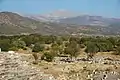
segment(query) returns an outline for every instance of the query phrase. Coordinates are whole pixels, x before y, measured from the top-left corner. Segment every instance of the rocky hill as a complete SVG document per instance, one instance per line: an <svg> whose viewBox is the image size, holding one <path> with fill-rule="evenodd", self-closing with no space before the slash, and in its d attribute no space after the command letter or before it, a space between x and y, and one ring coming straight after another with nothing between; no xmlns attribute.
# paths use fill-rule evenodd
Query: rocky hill
<svg viewBox="0 0 120 80"><path fill-rule="evenodd" d="M0 15L0 33L3 34L13 34L26 33L24 32L29 33L33 32L33 30L34 30L36 26L35 25L35 21L31 19L25 18L15 13L7 12L1 12Z"/></svg>
<svg viewBox="0 0 120 80"><path fill-rule="evenodd" d="M26 16L33 19L38 21L49 22L59 22L60 19L63 19L77 16L80 14L70 11L66 10L62 9L64 10L58 10L48 13L43 14L31 15L24 15Z"/></svg>
<svg viewBox="0 0 120 80"><path fill-rule="evenodd" d="M73 17L62 19L61 19L58 21L62 23L73 24L86 25L94 25L92 26L96 25L103 26L108 26L115 23L120 23L120 19L114 18L107 18L100 16L94 16L86 15L82 15L80 16Z"/></svg>
<svg viewBox="0 0 120 80"><path fill-rule="evenodd" d="M68 21L70 20L71 22L71 18L68 18L61 21L64 21L59 23L57 22L43 22L36 20L34 20L34 19L23 16L20 15L15 13L9 12L0 12L0 35L7 35L24 34L32 34L34 33L48 35L67 35L65 34L69 35L71 34L78 35L82 34L82 35L86 34L89 35L93 34L91 35L116 35L120 34L120 27L119 20L117 19L113 19L108 22L113 24L108 24L107 22L108 20L101 19L101 17L92 17L88 19L87 17L83 18L85 17L79 19L79 17L76 22L76 17L75 19L75 24L72 23L74 22L67 23L66 21L70 22ZM95 23L91 25L87 23L86 24L86 19L91 20L89 21L93 21L90 23ZM78 21L78 23L82 23L82 25L77 24ZM73 17L72 20L74 20Z"/></svg>
<svg viewBox="0 0 120 80"><path fill-rule="evenodd" d="M15 13L9 12L1 12L0 15L0 34L24 34L22 33L27 34L35 33L44 34L69 34L71 31L71 29L73 32L74 28L70 27L68 28L67 26L69 25L62 24L50 23L48 22L46 23L38 21L25 17L22 16Z"/></svg>

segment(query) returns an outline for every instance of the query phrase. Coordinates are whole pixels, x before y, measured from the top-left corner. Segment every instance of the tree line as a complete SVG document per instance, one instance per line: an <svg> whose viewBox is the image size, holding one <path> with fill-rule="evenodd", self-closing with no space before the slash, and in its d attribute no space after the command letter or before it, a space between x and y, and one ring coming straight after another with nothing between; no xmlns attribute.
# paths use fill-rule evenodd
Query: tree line
<svg viewBox="0 0 120 80"><path fill-rule="evenodd" d="M0 36L0 47L2 51L10 51L10 50L14 51L18 51L20 49L27 50L28 48L32 50L32 52L37 53L41 53L44 55L40 58L47 61L52 61L52 59L56 56L63 56L68 55L71 57L69 58L75 57L75 58L80 54L80 50L83 49L85 49L86 54L94 54L98 52L107 52L114 51L118 56L120 53L120 37L102 37L98 36L96 37L90 36L92 37L84 36L80 37L72 36L61 36L45 35L32 34L30 35L25 35L9 36ZM32 55L37 59L37 58L36 54Z"/></svg>

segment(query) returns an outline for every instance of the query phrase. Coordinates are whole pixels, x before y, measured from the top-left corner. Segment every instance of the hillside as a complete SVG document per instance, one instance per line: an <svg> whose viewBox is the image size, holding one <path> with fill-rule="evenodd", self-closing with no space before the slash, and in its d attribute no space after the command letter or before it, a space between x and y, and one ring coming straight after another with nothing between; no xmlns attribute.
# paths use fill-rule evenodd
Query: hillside
<svg viewBox="0 0 120 80"><path fill-rule="evenodd" d="M84 25L84 26L87 25L88 27L88 24L90 28L90 25L93 29L93 31L96 27L97 29L97 33L99 33L99 30L102 34L106 35L104 34L110 34L115 35L120 34L119 31L120 33L120 19L118 18L107 18L100 16L94 16L86 15L82 15L80 16L73 17L69 18L61 19L60 18L59 23L71 24Z"/></svg>
<svg viewBox="0 0 120 80"><path fill-rule="evenodd" d="M108 26L115 23L120 23L120 19L114 18L107 18L100 16L94 16L86 15L82 15L80 16L73 17L62 19L61 19L58 21L62 23L73 24L86 25L94 25L92 26L96 25L103 26Z"/></svg>
<svg viewBox="0 0 120 80"><path fill-rule="evenodd" d="M68 34L67 35L71 34L80 35L80 34L85 35L83 34L92 35L90 34L95 35L116 35L120 34L119 31L120 33L120 26L119 21L118 19L114 19L113 21L113 19L109 21L107 20L102 20L101 22L101 17L98 22L100 22L95 24L97 25L90 23L93 25L91 25L87 23L86 24L85 18L81 18L80 20L78 19L77 21L73 19L75 21L68 23L65 21L69 21L68 22L70 21L68 20L72 18L67 18L63 20L64 21L59 23L53 22L55 23L51 22L43 22L39 21L26 17L24 17L18 14L10 12L0 12L0 35L5 35L26 34L30 34L34 33L48 35L64 35ZM111 23L113 24L108 24L108 22ZM97 21L93 20L91 20L95 22ZM80 25L81 24L76 24L78 23L77 22L82 24ZM92 18L94 17L90 18L90 21ZM73 23L76 22L75 24Z"/></svg>
<svg viewBox="0 0 120 80"><path fill-rule="evenodd" d="M55 10L57 11L53 11L48 13L33 15L24 15L26 16L33 19L38 21L49 22L59 22L59 19L63 19L73 17L78 16L78 13L72 12L73 11L63 10Z"/></svg>
<svg viewBox="0 0 120 80"><path fill-rule="evenodd" d="M1 36L0 39L0 47L2 51L1 53L0 51L0 80L103 80L101 79L108 80L119 80L120 78L120 37L85 37L87 36L80 37L70 36L72 37L64 36L55 36L29 35L25 35L19 36Z"/></svg>
<svg viewBox="0 0 120 80"><path fill-rule="evenodd" d="M14 34L25 33L25 32L29 33L33 32L33 31L35 27L35 21L31 19L25 18L17 14L9 12L1 12L0 15L0 33L3 34Z"/></svg>
<svg viewBox="0 0 120 80"><path fill-rule="evenodd" d="M31 19L30 18L21 16L15 13L9 12L1 12L0 15L0 34L29 34L33 33L44 34L50 34L48 35L52 34L56 35L57 34L70 34L70 33L75 31L76 30L73 26L72 28L70 24L70 26L66 24L61 24L53 23L45 22L47 23L43 22L42 22Z"/></svg>

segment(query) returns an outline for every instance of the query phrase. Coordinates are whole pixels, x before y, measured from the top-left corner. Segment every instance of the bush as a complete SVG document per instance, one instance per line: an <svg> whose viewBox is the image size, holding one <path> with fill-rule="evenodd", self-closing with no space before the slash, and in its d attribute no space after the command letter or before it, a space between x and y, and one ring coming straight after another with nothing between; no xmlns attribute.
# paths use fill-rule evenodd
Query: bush
<svg viewBox="0 0 120 80"><path fill-rule="evenodd" d="M72 41L69 43L68 42L68 46L64 49L64 53L67 54L68 54L72 57L77 57L79 54L79 48L80 48L78 44L76 43L78 42Z"/></svg>
<svg viewBox="0 0 120 80"><path fill-rule="evenodd" d="M36 43L33 48L32 52L38 52L43 51L44 47L42 44Z"/></svg>
<svg viewBox="0 0 120 80"><path fill-rule="evenodd" d="M96 53L100 50L99 49L96 44L97 43L92 42L89 42L86 47L85 52L88 53Z"/></svg>
<svg viewBox="0 0 120 80"><path fill-rule="evenodd" d="M9 51L10 46L11 48L10 40L6 39L2 40L0 40L0 47L2 51Z"/></svg>
<svg viewBox="0 0 120 80"><path fill-rule="evenodd" d="M13 46L14 47L9 48L9 50L16 51L18 51L18 48Z"/></svg>
<svg viewBox="0 0 120 80"><path fill-rule="evenodd" d="M30 36L25 36L21 39L25 42L26 46L31 46L29 45L33 44L33 38Z"/></svg>
<svg viewBox="0 0 120 80"><path fill-rule="evenodd" d="M48 53L44 53L41 58L41 60L46 60L44 61L51 62L53 60L54 56L52 54Z"/></svg>
<svg viewBox="0 0 120 80"><path fill-rule="evenodd" d="M19 50L21 48L22 49L26 47L26 43L24 41L16 40L18 41L13 41L12 45L13 47L17 47Z"/></svg>

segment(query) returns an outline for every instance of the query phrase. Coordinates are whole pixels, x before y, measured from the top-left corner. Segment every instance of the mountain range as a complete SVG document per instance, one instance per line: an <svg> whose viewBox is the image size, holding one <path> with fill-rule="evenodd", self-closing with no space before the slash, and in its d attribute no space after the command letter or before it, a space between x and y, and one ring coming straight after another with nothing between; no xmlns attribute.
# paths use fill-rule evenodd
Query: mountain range
<svg viewBox="0 0 120 80"><path fill-rule="evenodd" d="M63 35L67 34L68 35L72 34L77 35L83 34L94 35L119 35L120 33L120 19L112 18L105 18L101 16L82 15L81 15L73 13L67 12L63 10L64 11L58 11L53 13L41 15L20 15L16 13L10 12L0 12L0 34L3 35L3 34L5 35L26 34L30 34L35 33L39 34L56 35Z"/></svg>
<svg viewBox="0 0 120 80"><path fill-rule="evenodd" d="M49 22L55 22L69 24L85 25L95 25L104 26L108 26L115 23L119 23L120 21L120 19L114 18L107 18L100 16L98 16L88 15L75 13L71 11L61 10L57 10L59 11L55 11L47 14L41 15L29 15L28 17L38 21Z"/></svg>
<svg viewBox="0 0 120 80"><path fill-rule="evenodd" d="M60 34L70 34L75 29L73 25L70 25L69 28L67 24L61 24L49 22L43 22L32 19L24 16L24 17L15 13L9 12L0 12L0 34L8 34L6 35L12 34L10 35L17 34L29 34L33 33L42 34L50 34L48 35L53 34L55 35L56 33L57 35Z"/></svg>
<svg viewBox="0 0 120 80"><path fill-rule="evenodd" d="M39 15L38 14L36 15L24 15L35 20L46 22L46 21L49 22L59 22L60 19L63 19L77 16L78 15L80 14L70 11L64 10L61 9L61 10L54 11L52 12Z"/></svg>

